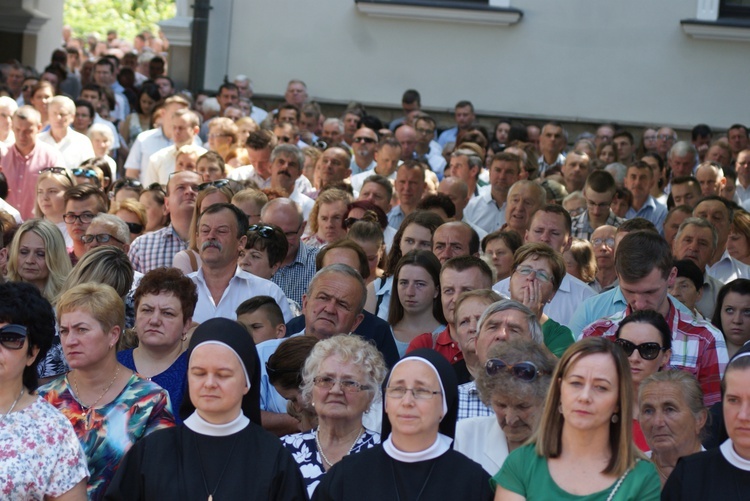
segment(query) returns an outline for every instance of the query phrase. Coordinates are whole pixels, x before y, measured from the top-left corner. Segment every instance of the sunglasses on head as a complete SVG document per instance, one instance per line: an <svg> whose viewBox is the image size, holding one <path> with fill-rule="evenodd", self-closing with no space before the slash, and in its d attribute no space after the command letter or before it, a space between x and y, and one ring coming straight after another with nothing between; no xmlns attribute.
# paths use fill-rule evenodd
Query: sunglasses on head
<svg viewBox="0 0 750 501"><path fill-rule="evenodd" d="M252 225L248 227L248 233L252 232L256 232L263 238L272 238L274 234L274 230L272 227L264 225Z"/></svg>
<svg viewBox="0 0 750 501"><path fill-rule="evenodd" d="M616 339L615 342L624 352L629 358L636 349L643 360L652 360L656 359L660 352L668 350L655 342L648 342L637 345L625 339Z"/></svg>
<svg viewBox="0 0 750 501"><path fill-rule="evenodd" d="M499 359L494 358L488 360L485 366L486 373L490 376L495 376L504 371L511 373L516 378L525 381L530 382L535 380L537 376L550 374L546 371L541 371L533 362L527 361L520 362L516 364L510 365Z"/></svg>
<svg viewBox="0 0 750 501"><path fill-rule="evenodd" d="M73 168L72 171L73 175L77 177L96 178L98 177L97 173L93 169L83 168Z"/></svg>
<svg viewBox="0 0 750 501"><path fill-rule="evenodd" d="M9 324L0 328L0 345L9 350L19 350L23 347L27 334L27 330L25 326L14 324Z"/></svg>
<svg viewBox="0 0 750 501"><path fill-rule="evenodd" d="M146 187L145 191L159 191L164 194L166 194L166 192L164 188L161 184L157 182L158 183L153 183Z"/></svg>
<svg viewBox="0 0 750 501"><path fill-rule="evenodd" d="M221 179L219 180L206 182L198 185L198 191L202 191L210 187L214 187L219 188L229 185L230 181L227 179Z"/></svg>
<svg viewBox="0 0 750 501"><path fill-rule="evenodd" d="M126 223L131 234L139 234L143 232L144 227L142 224L136 223Z"/></svg>
<svg viewBox="0 0 750 501"><path fill-rule="evenodd" d="M122 178L115 182L112 189L115 193L121 189L126 187L131 188L142 189L142 184L139 180L131 178Z"/></svg>
<svg viewBox="0 0 750 501"><path fill-rule="evenodd" d="M45 172L51 172L55 174L61 174L65 176L72 184L72 179L69 173L68 169L61 167L49 167L39 170L39 174L41 174Z"/></svg>

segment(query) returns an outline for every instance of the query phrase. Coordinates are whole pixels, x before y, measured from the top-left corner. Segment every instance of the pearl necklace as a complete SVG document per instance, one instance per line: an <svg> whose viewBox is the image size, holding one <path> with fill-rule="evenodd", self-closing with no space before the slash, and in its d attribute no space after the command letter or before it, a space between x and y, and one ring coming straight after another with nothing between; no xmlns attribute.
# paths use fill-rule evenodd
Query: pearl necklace
<svg viewBox="0 0 750 501"><path fill-rule="evenodd" d="M24 392L24 387L22 387L22 389L18 396L14 401L8 411L1 417L0 418L0 422L1 422L11 413L22 396L23 396Z"/></svg>
<svg viewBox="0 0 750 501"><path fill-rule="evenodd" d="M333 463L324 455L323 449L319 440L319 428L317 428L315 432L315 440L317 448L323 460L328 467L332 467ZM364 432L364 428L360 428L359 432L346 455L349 455L363 434Z"/></svg>
<svg viewBox="0 0 750 501"><path fill-rule="evenodd" d="M93 409L110 389L113 385L119 373L119 365L118 363L114 376L106 388L94 402L90 406L86 406L81 400L81 394L78 387L77 380L76 376L73 381L76 395L78 398L80 405L85 409L84 413L85 419L85 428L89 431L91 426L90 419L90 415Z"/></svg>

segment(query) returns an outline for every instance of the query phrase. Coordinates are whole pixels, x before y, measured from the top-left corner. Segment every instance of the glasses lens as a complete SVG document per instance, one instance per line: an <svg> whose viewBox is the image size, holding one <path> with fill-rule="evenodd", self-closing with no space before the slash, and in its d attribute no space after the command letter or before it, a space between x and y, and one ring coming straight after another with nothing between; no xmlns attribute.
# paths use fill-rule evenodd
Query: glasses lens
<svg viewBox="0 0 750 501"><path fill-rule="evenodd" d="M661 346L656 343L644 343L638 346L638 350L641 357L646 360L654 360L658 355L661 350Z"/></svg>
<svg viewBox="0 0 750 501"><path fill-rule="evenodd" d="M536 366L529 362L522 362L517 364L512 367L512 371L513 375L519 379L526 381L532 381L536 378L537 372Z"/></svg>
<svg viewBox="0 0 750 501"><path fill-rule="evenodd" d="M485 368L486 372L489 376L494 376L498 374L507 367L506 363L499 359L489 359L486 364Z"/></svg>
<svg viewBox="0 0 750 501"><path fill-rule="evenodd" d="M2 333L0 336L0 344L6 348L12 350L18 350L22 348L24 344L25 336L20 335L11 333Z"/></svg>
<svg viewBox="0 0 750 501"><path fill-rule="evenodd" d="M140 234L143 230L143 225L136 223L126 223L129 229L130 233L136 234Z"/></svg>
<svg viewBox="0 0 750 501"><path fill-rule="evenodd" d="M614 342L620 346L628 357L631 356L634 351L636 347L636 345L629 341L622 339L618 339Z"/></svg>
<svg viewBox="0 0 750 501"><path fill-rule="evenodd" d="M83 235L81 238L81 240L85 243L90 243L94 240L95 236L93 235Z"/></svg>

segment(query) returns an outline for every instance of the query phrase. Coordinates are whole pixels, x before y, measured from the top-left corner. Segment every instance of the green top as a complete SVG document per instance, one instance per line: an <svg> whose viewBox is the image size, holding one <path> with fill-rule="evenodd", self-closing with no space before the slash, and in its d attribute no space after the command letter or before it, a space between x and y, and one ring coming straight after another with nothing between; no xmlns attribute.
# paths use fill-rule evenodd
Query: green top
<svg viewBox="0 0 750 501"><path fill-rule="evenodd" d="M523 496L529 501L554 499L559 500L594 501L607 501L619 479L606 489L589 495L579 496L568 493L558 486L550 475L546 459L537 455L534 444L528 444L513 451L507 458L499 472L490 481L493 490L499 485L508 490ZM628 500L639 501L658 501L660 497L661 484L656 469L651 462L644 460L639 460L620 485L612 499L616 501L624 501Z"/></svg>
<svg viewBox="0 0 750 501"><path fill-rule="evenodd" d="M568 327L560 324L550 318L542 325L542 331L545 345L556 357L560 358L568 347L575 342L572 332Z"/></svg>

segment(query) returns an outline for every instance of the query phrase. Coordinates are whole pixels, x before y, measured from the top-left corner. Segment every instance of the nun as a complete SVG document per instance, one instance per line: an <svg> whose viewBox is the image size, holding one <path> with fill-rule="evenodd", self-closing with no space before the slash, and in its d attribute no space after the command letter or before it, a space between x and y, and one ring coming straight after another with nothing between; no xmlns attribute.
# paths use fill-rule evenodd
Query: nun
<svg viewBox="0 0 750 501"><path fill-rule="evenodd" d="M419 349L410 353L395 365L385 383L383 430L382 436L387 437L383 443L366 451L346 457L330 469L315 491L312 501L345 500L372 501L386 499L404 501L439 499L458 499L489 500L493 498L488 475L481 466L451 448L456 422L458 404L456 375L448 361L433 349Z"/></svg>
<svg viewBox="0 0 750 501"><path fill-rule="evenodd" d="M295 461L277 438L260 427L259 361L253 340L239 323L223 318L215 318L202 323L195 331L188 348L187 397L183 401L181 412L184 422L180 426L153 433L137 443L124 458L107 492L105 500L206 500L211 501L234 500L306 500L307 496L302 477Z"/></svg>

